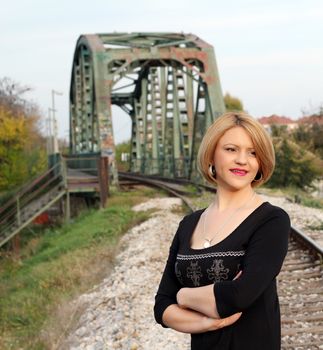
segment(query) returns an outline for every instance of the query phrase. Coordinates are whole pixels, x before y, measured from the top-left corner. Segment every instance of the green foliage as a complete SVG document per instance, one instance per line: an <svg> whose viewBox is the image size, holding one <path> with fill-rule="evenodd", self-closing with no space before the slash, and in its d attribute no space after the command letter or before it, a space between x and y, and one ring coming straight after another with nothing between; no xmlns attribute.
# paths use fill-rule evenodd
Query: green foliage
<svg viewBox="0 0 323 350"><path fill-rule="evenodd" d="M300 204L304 206L321 209L323 209L323 200L319 198L310 198L306 196L302 197L301 198ZM316 228L318 230L322 230L323 228L323 224L322 224L318 227L320 228ZM316 229L312 227L311 227L308 228L312 229Z"/></svg>
<svg viewBox="0 0 323 350"><path fill-rule="evenodd" d="M224 101L226 110L229 111L243 111L243 104L241 100L239 98L232 96L228 93L226 93L224 97Z"/></svg>
<svg viewBox="0 0 323 350"><path fill-rule="evenodd" d="M276 156L276 165L274 173L268 184L271 187L285 187L294 186L301 189L311 188L314 180L317 179L322 175L316 163L317 159L314 154L305 150L293 142L285 138L277 137L274 140L274 144Z"/></svg>
<svg viewBox="0 0 323 350"><path fill-rule="evenodd" d="M295 141L300 145L310 151L316 154L323 160L323 123L314 123L312 124L300 124L299 127L292 132L292 136ZM323 119L323 114L317 117Z"/></svg>
<svg viewBox="0 0 323 350"><path fill-rule="evenodd" d="M287 187L271 188L264 186L257 189L257 193L263 194L274 197L277 196L281 197L285 197L291 202L299 204L303 206L315 208L323 209L323 199L321 198L314 197L307 191L294 187Z"/></svg>
<svg viewBox="0 0 323 350"><path fill-rule="evenodd" d="M16 260L4 254L0 260L0 339L1 349L42 349L49 348L40 336L45 323L54 312L58 304L84 291L96 283L107 270L107 265L111 264L120 235L132 226L146 219L149 214L131 211L131 207L144 198L152 195L152 189L146 191L142 190L123 193L118 193L109 198L107 209L86 212L72 223L59 227L53 228L39 234L34 233L22 248L21 259Z"/></svg>
<svg viewBox="0 0 323 350"><path fill-rule="evenodd" d="M271 132L271 136L274 137L288 137L287 134L288 136L287 126L285 125L281 125L273 124L270 126Z"/></svg>

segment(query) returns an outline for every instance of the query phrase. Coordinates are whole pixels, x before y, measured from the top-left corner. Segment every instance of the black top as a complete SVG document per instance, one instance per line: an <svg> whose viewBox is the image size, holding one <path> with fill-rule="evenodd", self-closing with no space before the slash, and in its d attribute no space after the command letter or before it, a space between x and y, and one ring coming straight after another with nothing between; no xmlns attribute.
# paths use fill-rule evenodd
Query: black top
<svg viewBox="0 0 323 350"><path fill-rule="evenodd" d="M238 321L232 325L219 330L191 335L191 350L209 350L276 350L280 349L280 315L278 298L276 288L276 277L280 270L288 248L288 239L290 228L290 220L286 212L280 208L264 202L249 215L232 233L220 242L208 248L200 249L192 249L190 245L191 237L202 213L205 209L197 211L183 218L180 223L171 245L168 259L155 300L154 312L156 321L166 327L162 321L162 314L168 306L176 303L176 294L181 287L195 287L214 284L214 291L218 313L223 318L241 311L242 315ZM242 275L236 280L232 280L241 269Z"/></svg>

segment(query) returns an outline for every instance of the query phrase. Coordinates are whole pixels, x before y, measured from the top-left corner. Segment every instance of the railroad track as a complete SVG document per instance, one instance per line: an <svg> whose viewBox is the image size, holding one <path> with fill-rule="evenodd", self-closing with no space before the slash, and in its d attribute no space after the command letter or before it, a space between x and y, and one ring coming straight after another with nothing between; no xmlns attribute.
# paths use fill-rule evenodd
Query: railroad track
<svg viewBox="0 0 323 350"><path fill-rule="evenodd" d="M280 300L282 319L282 350L300 350L323 349L323 294L322 271L322 261L319 257L319 254L314 255L313 251L309 250L293 238L295 234L292 229L288 252L281 271L278 277L278 291Z"/></svg>
<svg viewBox="0 0 323 350"><path fill-rule="evenodd" d="M323 349L323 249L304 233L292 227L288 253L278 278L278 290L281 308L282 328L282 350L306 350ZM144 184L162 189L182 199L186 206L192 211L196 210L189 198L189 192L185 190L185 186L190 185L196 186L198 192L205 190L214 192L214 189L210 187L192 183L186 180L173 180L150 176L145 176L127 173L120 173L119 176L122 183L129 185Z"/></svg>

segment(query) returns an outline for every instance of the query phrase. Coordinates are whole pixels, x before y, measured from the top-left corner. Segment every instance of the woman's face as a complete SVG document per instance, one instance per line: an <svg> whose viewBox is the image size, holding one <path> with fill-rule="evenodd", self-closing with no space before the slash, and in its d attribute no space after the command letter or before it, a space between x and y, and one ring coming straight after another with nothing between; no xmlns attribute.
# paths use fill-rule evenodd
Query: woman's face
<svg viewBox="0 0 323 350"><path fill-rule="evenodd" d="M254 146L250 136L243 127L237 126L226 131L224 134L219 140L216 147L214 157L214 163L216 171L216 178L218 186L222 186L234 190L239 190L244 188L250 186L258 171L259 167L259 163L256 157Z"/></svg>

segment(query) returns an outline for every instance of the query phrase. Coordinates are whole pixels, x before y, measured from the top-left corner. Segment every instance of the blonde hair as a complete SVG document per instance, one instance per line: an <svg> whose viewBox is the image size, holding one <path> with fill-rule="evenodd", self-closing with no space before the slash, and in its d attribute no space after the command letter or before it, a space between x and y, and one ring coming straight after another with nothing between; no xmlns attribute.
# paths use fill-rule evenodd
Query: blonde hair
<svg viewBox="0 0 323 350"><path fill-rule="evenodd" d="M216 184L216 179L210 171L210 165L214 165L214 153L219 140L225 132L234 127L242 127L249 135L253 143L259 165L259 171L261 175L260 180L254 180L251 185L253 187L259 186L269 180L274 170L275 164L275 155L273 145L270 137L267 132L261 124L248 114L241 112L228 112L217 118L210 126L207 130L203 138L198 152L197 161L197 165L200 172L205 179L212 184Z"/></svg>

